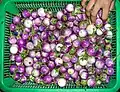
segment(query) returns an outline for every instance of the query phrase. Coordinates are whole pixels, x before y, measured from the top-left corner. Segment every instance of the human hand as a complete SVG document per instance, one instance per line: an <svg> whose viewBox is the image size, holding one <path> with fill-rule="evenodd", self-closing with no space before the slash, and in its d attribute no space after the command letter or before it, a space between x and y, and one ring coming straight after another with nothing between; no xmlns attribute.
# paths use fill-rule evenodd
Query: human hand
<svg viewBox="0 0 120 92"><path fill-rule="evenodd" d="M87 10L86 14L91 17L92 22L95 23L96 17L99 10L102 9L102 19L105 20L107 19L110 9L111 11L114 5L114 1L112 0L90 0L86 6L86 4L87 0L82 0L81 4L85 9L86 7L86 12Z"/></svg>

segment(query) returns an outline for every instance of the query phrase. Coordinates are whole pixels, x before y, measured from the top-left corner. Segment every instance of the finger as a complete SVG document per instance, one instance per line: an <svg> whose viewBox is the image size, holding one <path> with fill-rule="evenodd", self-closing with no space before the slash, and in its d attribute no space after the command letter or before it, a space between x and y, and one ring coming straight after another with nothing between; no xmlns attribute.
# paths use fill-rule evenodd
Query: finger
<svg viewBox="0 0 120 92"><path fill-rule="evenodd" d="M114 7L114 2L113 0L110 7L110 12Z"/></svg>
<svg viewBox="0 0 120 92"><path fill-rule="evenodd" d="M97 15L97 14L101 7L99 4L99 2L96 2L96 4L93 9L91 13L91 17L92 23L96 23L95 22Z"/></svg>
<svg viewBox="0 0 120 92"><path fill-rule="evenodd" d="M102 18L104 20L106 20L108 18L109 10L109 6L105 6L103 9Z"/></svg>
<svg viewBox="0 0 120 92"><path fill-rule="evenodd" d="M81 4L85 9L86 3L87 0L82 0Z"/></svg>
<svg viewBox="0 0 120 92"><path fill-rule="evenodd" d="M91 10L94 5L96 0L90 0L87 6L86 5L86 10L89 11Z"/></svg>

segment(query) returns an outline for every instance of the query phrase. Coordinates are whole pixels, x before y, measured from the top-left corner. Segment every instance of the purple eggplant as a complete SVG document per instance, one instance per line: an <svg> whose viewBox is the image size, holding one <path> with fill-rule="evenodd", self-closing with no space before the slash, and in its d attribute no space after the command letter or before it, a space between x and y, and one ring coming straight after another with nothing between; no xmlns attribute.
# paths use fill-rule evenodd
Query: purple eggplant
<svg viewBox="0 0 120 92"><path fill-rule="evenodd" d="M11 65L10 68L10 73L15 73L17 69L17 66L15 65Z"/></svg>
<svg viewBox="0 0 120 92"><path fill-rule="evenodd" d="M49 75L44 76L44 80L43 78L44 82L45 83L50 84L52 81L52 77Z"/></svg>
<svg viewBox="0 0 120 92"><path fill-rule="evenodd" d="M46 65L42 65L44 66L41 66L40 71L40 73L45 75L48 74L49 70L49 69Z"/></svg>

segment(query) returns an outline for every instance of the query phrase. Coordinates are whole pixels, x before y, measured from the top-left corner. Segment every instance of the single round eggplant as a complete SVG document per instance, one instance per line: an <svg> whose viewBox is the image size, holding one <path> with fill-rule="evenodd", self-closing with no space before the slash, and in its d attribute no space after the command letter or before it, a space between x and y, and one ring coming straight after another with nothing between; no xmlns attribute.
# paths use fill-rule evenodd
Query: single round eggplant
<svg viewBox="0 0 120 92"><path fill-rule="evenodd" d="M73 22L67 22L67 26L71 28L74 26Z"/></svg>
<svg viewBox="0 0 120 92"><path fill-rule="evenodd" d="M42 81L40 77L35 77L34 81L36 82L34 83L40 83Z"/></svg>
<svg viewBox="0 0 120 92"><path fill-rule="evenodd" d="M8 40L10 44L16 44L17 40L14 36L12 38L11 36Z"/></svg>
<svg viewBox="0 0 120 92"><path fill-rule="evenodd" d="M41 66L40 71L40 73L45 75L49 73L49 69L46 65L42 65L44 66Z"/></svg>
<svg viewBox="0 0 120 92"><path fill-rule="evenodd" d="M97 68L95 68L95 73L99 75L102 73L102 70Z"/></svg>
<svg viewBox="0 0 120 92"><path fill-rule="evenodd" d="M68 21L73 22L75 20L75 16L69 16L68 19Z"/></svg>
<svg viewBox="0 0 120 92"><path fill-rule="evenodd" d="M63 64L63 60L60 58L56 58L55 61L56 66L61 66Z"/></svg>
<svg viewBox="0 0 120 92"><path fill-rule="evenodd" d="M42 57L46 57L50 54L49 53L42 51L41 54Z"/></svg>
<svg viewBox="0 0 120 92"><path fill-rule="evenodd" d="M74 73L74 69L72 68L70 68L67 70L68 74L72 75Z"/></svg>
<svg viewBox="0 0 120 92"><path fill-rule="evenodd" d="M13 44L10 48L10 52L13 54L17 54L18 50L18 45L17 44Z"/></svg>
<svg viewBox="0 0 120 92"><path fill-rule="evenodd" d="M44 83L49 84L52 82L52 77L49 75L47 75L43 78L44 82Z"/></svg>
<svg viewBox="0 0 120 92"><path fill-rule="evenodd" d="M95 79L88 79L87 81L87 85L90 87L94 87L96 84L96 83Z"/></svg>
<svg viewBox="0 0 120 92"><path fill-rule="evenodd" d="M112 31L107 31L107 33L106 38L111 39L112 39L113 35Z"/></svg>
<svg viewBox="0 0 120 92"><path fill-rule="evenodd" d="M17 43L18 45L23 47L24 45L25 47L25 41L22 39L18 39Z"/></svg>
<svg viewBox="0 0 120 92"><path fill-rule="evenodd" d="M73 74L71 74L71 76L72 78L77 79L78 79L78 72L76 71L75 70Z"/></svg>
<svg viewBox="0 0 120 92"><path fill-rule="evenodd" d="M35 69L33 69L32 74L34 77L38 77L40 75L39 70Z"/></svg>
<svg viewBox="0 0 120 92"><path fill-rule="evenodd" d="M74 65L70 62L64 63L65 65L64 64L65 68L70 68Z"/></svg>
<svg viewBox="0 0 120 92"><path fill-rule="evenodd" d="M72 41L76 40L77 38L76 34L71 34L70 37Z"/></svg>
<svg viewBox="0 0 120 92"><path fill-rule="evenodd" d="M21 62L22 60L22 59L21 55L16 55L15 58L16 63L17 62Z"/></svg>
<svg viewBox="0 0 120 92"><path fill-rule="evenodd" d="M86 66L88 62L89 61L85 60L79 59L79 62L81 66Z"/></svg>
<svg viewBox="0 0 120 92"><path fill-rule="evenodd" d="M110 31L112 27L111 25L107 23L108 24L105 24L104 28L106 29L104 30Z"/></svg>
<svg viewBox="0 0 120 92"><path fill-rule="evenodd" d="M91 24L92 25L88 25L86 29L88 34L91 35L96 31L96 29L95 25Z"/></svg>
<svg viewBox="0 0 120 92"><path fill-rule="evenodd" d="M82 37L86 37L87 35L87 31L83 29L84 30L80 30L79 32L79 36Z"/></svg>
<svg viewBox="0 0 120 92"><path fill-rule="evenodd" d="M83 40L81 43L81 46L84 48L88 47L90 44L91 43L87 40Z"/></svg>
<svg viewBox="0 0 120 92"><path fill-rule="evenodd" d="M89 47L87 50L87 54L90 56L94 56L96 53L95 49L93 48L95 47Z"/></svg>
<svg viewBox="0 0 120 92"><path fill-rule="evenodd" d="M60 78L56 81L58 81L58 85L61 87L67 86L66 85L66 79L62 78Z"/></svg>
<svg viewBox="0 0 120 92"><path fill-rule="evenodd" d="M107 68L107 74L110 75L110 76L114 74L114 69L112 68Z"/></svg>
<svg viewBox="0 0 120 92"><path fill-rule="evenodd" d="M20 79L20 74L19 73L15 73L17 74L13 75L14 80L17 81Z"/></svg>
<svg viewBox="0 0 120 92"><path fill-rule="evenodd" d="M78 57L75 56L71 58L71 62L73 63L76 63L78 61Z"/></svg>
<svg viewBox="0 0 120 92"><path fill-rule="evenodd" d="M31 31L29 28L25 28L24 31L28 33Z"/></svg>
<svg viewBox="0 0 120 92"><path fill-rule="evenodd" d="M29 56L34 58L35 56L35 51L30 51L29 54Z"/></svg>
<svg viewBox="0 0 120 92"><path fill-rule="evenodd" d="M40 26L41 25L41 21L40 18L37 18L33 20L33 24L37 26Z"/></svg>
<svg viewBox="0 0 120 92"><path fill-rule="evenodd" d="M69 12L75 11L74 10L74 5L72 4L68 4L65 9Z"/></svg>
<svg viewBox="0 0 120 92"><path fill-rule="evenodd" d="M49 18L45 18L43 21L43 23L47 26L51 25L50 24L50 19Z"/></svg>
<svg viewBox="0 0 120 92"><path fill-rule="evenodd" d="M82 72L87 72L87 69L81 67L80 72L79 70L79 74L80 76Z"/></svg>
<svg viewBox="0 0 120 92"><path fill-rule="evenodd" d="M74 64L74 68L76 71L80 71L82 67L82 66L78 64Z"/></svg>
<svg viewBox="0 0 120 92"><path fill-rule="evenodd" d="M55 67L55 63L53 61L49 61L48 63L48 67L51 69L53 69Z"/></svg>
<svg viewBox="0 0 120 92"><path fill-rule="evenodd" d="M101 29L97 29L96 32L97 35L100 36L103 34L102 30Z"/></svg>
<svg viewBox="0 0 120 92"><path fill-rule="evenodd" d="M15 16L13 19L13 23L15 24L19 24L20 22L20 17L19 16Z"/></svg>
<svg viewBox="0 0 120 92"><path fill-rule="evenodd" d="M29 66L25 68L25 72L29 75L31 75L33 70L33 67L31 66Z"/></svg>
<svg viewBox="0 0 120 92"><path fill-rule="evenodd" d="M70 36L72 34L72 30L70 29L65 29L64 32L65 30L64 35L65 36Z"/></svg>
<svg viewBox="0 0 120 92"><path fill-rule="evenodd" d="M110 57L111 53L109 50L105 50L104 53L105 58L106 57Z"/></svg>
<svg viewBox="0 0 120 92"><path fill-rule="evenodd" d="M88 73L87 72L84 72L80 73L81 78L83 79L87 79L88 77Z"/></svg>
<svg viewBox="0 0 120 92"><path fill-rule="evenodd" d="M15 55L10 55L10 59L11 61L15 61Z"/></svg>
<svg viewBox="0 0 120 92"><path fill-rule="evenodd" d="M52 51L51 50L51 47L49 43L45 43L43 46L43 51L48 52Z"/></svg>
<svg viewBox="0 0 120 92"><path fill-rule="evenodd" d="M63 15L63 12L62 11L58 11L56 17L57 15L57 17L60 21Z"/></svg>
<svg viewBox="0 0 120 92"><path fill-rule="evenodd" d="M15 73L17 69L17 66L15 65L11 65L10 68L10 73Z"/></svg>
<svg viewBox="0 0 120 92"><path fill-rule="evenodd" d="M56 24L56 28L59 29L61 29L63 26L62 21L58 21Z"/></svg>
<svg viewBox="0 0 120 92"><path fill-rule="evenodd" d="M24 26L27 28L31 28L33 23L32 22L30 19L26 19L24 22Z"/></svg>
<svg viewBox="0 0 120 92"><path fill-rule="evenodd" d="M24 65L27 66L32 66L33 64L33 59L30 57L26 57L24 60Z"/></svg>
<svg viewBox="0 0 120 92"><path fill-rule="evenodd" d="M20 66L18 66L18 72L20 73L24 73L25 69L26 68L22 65Z"/></svg>
<svg viewBox="0 0 120 92"><path fill-rule="evenodd" d="M63 66L61 66L59 71L62 73L64 73L68 70Z"/></svg>
<svg viewBox="0 0 120 92"><path fill-rule="evenodd" d="M65 72L64 74L63 72L63 77L67 80L71 79L70 78L70 74L67 73L69 72Z"/></svg>
<svg viewBox="0 0 120 92"><path fill-rule="evenodd" d="M110 58L107 58L105 61L105 65L106 63L107 67L111 68L109 67L113 67L114 63L112 59Z"/></svg>
<svg viewBox="0 0 120 92"><path fill-rule="evenodd" d="M81 48L79 49L78 49L76 53L77 53L78 56L81 56L85 54L85 50Z"/></svg>
<svg viewBox="0 0 120 92"><path fill-rule="evenodd" d="M101 60L97 60L95 64L96 67L100 69L102 69L104 66L105 65L103 61Z"/></svg>
<svg viewBox="0 0 120 92"><path fill-rule="evenodd" d="M28 33L23 33L22 36L23 41L24 40L28 39L29 36Z"/></svg>
<svg viewBox="0 0 120 92"><path fill-rule="evenodd" d="M102 19L98 18L97 17L95 24L97 27L102 27L103 25L103 23Z"/></svg>
<svg viewBox="0 0 120 92"><path fill-rule="evenodd" d="M40 17L45 17L46 14L43 8L39 8L37 12Z"/></svg>
<svg viewBox="0 0 120 92"><path fill-rule="evenodd" d="M51 76L53 77L57 77L59 74L59 70L55 69L54 68L51 72Z"/></svg>
<svg viewBox="0 0 120 92"><path fill-rule="evenodd" d="M88 57L88 63L93 64L94 64L96 60L95 57L91 56L93 57Z"/></svg>
<svg viewBox="0 0 120 92"><path fill-rule="evenodd" d="M34 44L32 42L28 42L26 45L26 48L30 50L32 50L34 48Z"/></svg>
<svg viewBox="0 0 120 92"><path fill-rule="evenodd" d="M40 59L41 55L41 53L40 52L36 52L36 54L35 55L37 59Z"/></svg>
<svg viewBox="0 0 120 92"><path fill-rule="evenodd" d="M43 31L40 36L41 40L46 40L48 37L48 33L44 31Z"/></svg>
<svg viewBox="0 0 120 92"><path fill-rule="evenodd" d="M31 16L34 18L37 18L38 17L38 13L36 12L32 12Z"/></svg>
<svg viewBox="0 0 120 92"><path fill-rule="evenodd" d="M30 13L28 10L24 10L22 13L22 15L25 19L26 18L30 17L31 14Z"/></svg>
<svg viewBox="0 0 120 92"><path fill-rule="evenodd" d="M73 26L73 31L76 35L77 34L80 32L80 28L76 26Z"/></svg>
<svg viewBox="0 0 120 92"><path fill-rule="evenodd" d="M39 69L40 68L40 64L36 63L34 63L33 66L34 69Z"/></svg>
<svg viewBox="0 0 120 92"><path fill-rule="evenodd" d="M25 83L27 81L27 77L24 75L23 74L20 78L20 82L23 83Z"/></svg>
<svg viewBox="0 0 120 92"><path fill-rule="evenodd" d="M63 56L62 59L64 62L70 62L70 58L67 56Z"/></svg>

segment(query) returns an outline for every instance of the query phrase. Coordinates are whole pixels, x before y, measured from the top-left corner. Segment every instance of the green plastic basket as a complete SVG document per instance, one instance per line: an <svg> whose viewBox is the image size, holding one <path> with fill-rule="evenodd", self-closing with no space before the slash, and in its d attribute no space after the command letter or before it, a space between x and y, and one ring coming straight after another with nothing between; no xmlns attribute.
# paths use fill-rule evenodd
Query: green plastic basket
<svg viewBox="0 0 120 92"><path fill-rule="evenodd" d="M12 21L12 17L17 14L21 11L25 9L36 9L42 7L55 13L60 10L66 5L69 3L73 3L74 5L78 5L80 4L80 0L40 0L3 0L0 4L0 87L3 91L8 92L30 92L116 92L120 86L120 56L119 58L120 52L120 12L120 2L117 0L116 1L114 10L112 10L109 17L110 19L110 24L112 24L113 28L112 32L113 30L112 48L113 49L112 56L113 58L117 56L118 56L115 61L115 67L114 65L115 72L113 76L111 77L110 82L111 83L105 84L102 83L100 86L97 86L93 88L80 86L76 86L73 82L69 82L64 88L60 88L60 87L54 84L48 85L43 85L37 84L30 82L26 82L28 83L21 84L13 80L10 76L9 67L13 62L10 61L9 58L10 53L9 48L10 47L8 41L7 41L10 34L9 30L9 26Z"/></svg>

